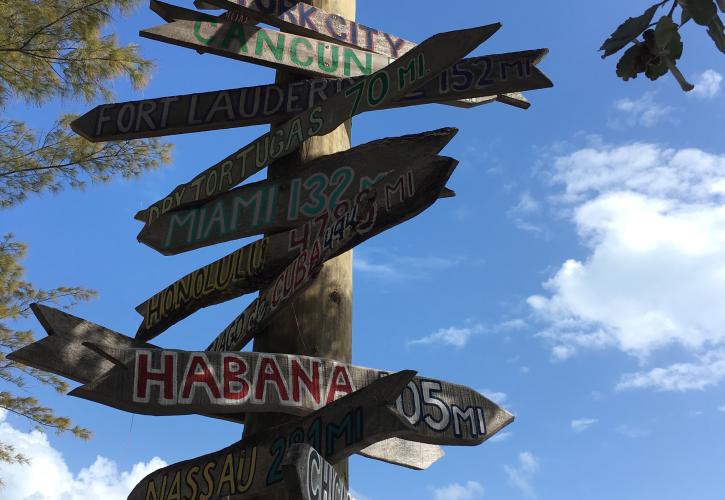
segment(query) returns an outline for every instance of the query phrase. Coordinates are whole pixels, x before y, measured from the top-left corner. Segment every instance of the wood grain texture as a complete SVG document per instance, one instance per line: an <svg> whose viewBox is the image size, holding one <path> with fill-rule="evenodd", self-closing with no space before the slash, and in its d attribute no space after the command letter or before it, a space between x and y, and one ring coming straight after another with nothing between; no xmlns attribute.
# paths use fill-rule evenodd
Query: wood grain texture
<svg viewBox="0 0 725 500"><path fill-rule="evenodd" d="M100 105L74 121L71 126L75 132L92 141L102 141L161 136L255 125L265 123L281 123L327 99L332 92L348 88L361 79L306 79L286 84L274 84ZM547 48L467 58L459 61L416 90L380 108L389 108L446 102L461 107L471 107L495 101L500 93L503 100L520 107L525 98L516 92L552 87L552 82L535 66L548 53Z"/></svg>
<svg viewBox="0 0 725 500"><path fill-rule="evenodd" d="M319 500L323 498L343 500L354 500L343 478L339 476L332 465L328 462L312 447L306 444L296 444L289 448L282 463L282 472L287 490L289 500Z"/></svg>
<svg viewBox="0 0 725 500"><path fill-rule="evenodd" d="M151 344L140 344L132 338L99 325L51 307L39 304L32 304L32 309L49 336L8 355L8 359L74 380L87 385L107 373L117 365L96 351L87 348L88 343L94 344L108 354L130 348L139 347L157 349ZM436 445L410 442L392 437L371 448L365 448L359 453L368 458L417 469L425 469L431 465L430 457L442 456L442 450ZM225 412L221 414L202 413L203 416L243 423L245 419L243 414Z"/></svg>
<svg viewBox="0 0 725 500"><path fill-rule="evenodd" d="M194 352L165 349L117 349L99 346L108 358L118 360L108 371L95 380L73 390L70 394L122 410L147 415L278 413L302 416L317 410L348 394L374 383L389 372L352 365L329 359L297 355L253 352ZM442 445L479 445L514 420L511 414L471 388L431 378L415 377L396 395L394 410L412 426L399 436L411 441Z"/></svg>
<svg viewBox="0 0 725 500"><path fill-rule="evenodd" d="M166 197L136 215L137 219L148 222L155 206L159 214L190 204L195 204L217 195L237 185L272 162L285 156L298 148L306 139L329 133L347 120L360 113L379 108L428 82L488 38L500 28L499 23L482 27L443 33L433 36L399 59L340 93L336 93L320 104L288 121L196 176L189 182L178 186ZM320 155L332 152L324 150Z"/></svg>
<svg viewBox="0 0 725 500"><path fill-rule="evenodd" d="M417 176L410 171L391 182L385 179L379 182L365 194L370 207L360 203L350 212L338 219L324 231L310 240L310 244L298 256L232 323L220 333L206 350L240 350L259 333L271 319L275 311L285 308L303 288L309 284L319 269L320 264L344 250L350 249L386 228L396 225L416 215L429 206L437 199L441 189L457 165L457 161L446 157L436 157L424 176ZM142 340L150 340L149 335L136 337Z"/></svg>
<svg viewBox="0 0 725 500"><path fill-rule="evenodd" d="M268 237L245 246L212 263L186 275L143 302L135 309L144 317L138 332L148 331L152 334L157 334L202 308L229 300L265 287L290 264L302 248L309 246L309 233L313 228L316 234L324 231L323 226L309 225L304 227ZM374 141L349 150L321 157L305 164L305 170L324 170L341 165L354 165L353 160L363 158L385 156L392 163L407 164L412 157L411 152L419 151L426 155L438 153L455 135L456 129L447 128L424 133ZM293 243L301 238L301 244Z"/></svg>
<svg viewBox="0 0 725 500"><path fill-rule="evenodd" d="M284 486L282 463L288 448L298 443L309 443L328 461L334 464L368 445L408 430L409 425L395 413L390 405L396 395L416 373L412 371L402 371L378 380L369 386L336 401L307 416L279 426L268 428L219 451L162 468L146 476L130 493L129 500L145 500L158 497L160 490L174 489L178 491L178 498L214 497L250 498Z"/></svg>
<svg viewBox="0 0 725 500"><path fill-rule="evenodd" d="M421 176L425 176L425 170L435 155L445 144L440 141L445 135L436 131L407 137L377 141L371 146L364 146L326 157L325 161L318 160L295 171L293 176L250 183L224 193L197 207L171 211L146 224L138 236L139 241L165 254L174 254L252 235L282 232L323 216L325 212L349 208L361 192L383 178L397 177L410 170Z"/></svg>

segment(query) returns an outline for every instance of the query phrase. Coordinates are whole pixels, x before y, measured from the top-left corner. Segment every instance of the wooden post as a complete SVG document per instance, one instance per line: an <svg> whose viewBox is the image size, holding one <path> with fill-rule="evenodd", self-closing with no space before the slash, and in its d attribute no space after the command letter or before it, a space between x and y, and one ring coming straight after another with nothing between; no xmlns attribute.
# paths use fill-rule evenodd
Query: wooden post
<svg viewBox="0 0 725 500"><path fill-rule="evenodd" d="M352 362L352 250L327 262L314 282L285 310L278 312L265 333L255 338L253 349L260 352L275 352L306 355L336 359L348 363ZM301 148L269 167L268 177L272 179L283 176L293 168L321 156L349 149L351 144L351 120L329 134L312 138L304 142ZM244 430L245 437L270 426L283 423L295 417L276 413L272 414L248 414ZM355 21L356 0L306 0L308 4ZM345 483L349 484L347 460L336 463L335 468L343 478ZM277 71L276 83L288 83L297 77L287 72ZM287 492L279 491L260 497L266 500L287 500Z"/></svg>

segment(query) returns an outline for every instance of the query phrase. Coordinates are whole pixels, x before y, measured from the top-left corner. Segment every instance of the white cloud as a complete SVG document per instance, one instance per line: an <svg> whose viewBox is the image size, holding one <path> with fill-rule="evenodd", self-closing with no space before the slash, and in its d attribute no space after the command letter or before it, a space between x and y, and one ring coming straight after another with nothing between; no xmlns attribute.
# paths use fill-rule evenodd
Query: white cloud
<svg viewBox="0 0 725 500"><path fill-rule="evenodd" d="M725 309L722 305L725 285L725 157L694 149L675 150L652 144L637 143L618 147L603 145L583 149L555 158L553 180L564 185L564 193L557 201L572 205L572 218L587 254L584 259L568 259L544 285L548 293L529 297L528 302L538 318L548 325L538 335L551 343L553 359L561 361L571 357L581 350L615 348L638 357L643 362L650 360L652 353L667 347L681 347L695 360L627 375L620 381L619 388L651 387L666 390L702 389L725 380Z"/></svg>
<svg viewBox="0 0 725 500"><path fill-rule="evenodd" d="M371 498L366 496L351 488L350 491L352 497L356 500L372 500Z"/></svg>
<svg viewBox="0 0 725 500"><path fill-rule="evenodd" d="M481 391L482 394L495 403L502 406L502 405L506 404L508 398L507 394L503 392L499 392L486 389Z"/></svg>
<svg viewBox="0 0 725 500"><path fill-rule="evenodd" d="M627 424L623 424L615 428L617 432L627 437L632 439L636 439L646 437L650 434L649 430L640 427Z"/></svg>
<svg viewBox="0 0 725 500"><path fill-rule="evenodd" d="M615 101L613 108L619 112L622 118L609 121L611 127L620 128L624 125L631 127L639 126L648 127L652 127L665 120L669 119L674 109L673 107L656 102L654 98L655 92L646 92L640 99L633 99L625 98Z"/></svg>
<svg viewBox="0 0 725 500"><path fill-rule="evenodd" d="M495 434L495 435L488 439L488 442L496 443L505 441L509 439L513 436L513 433L508 431L502 431L504 432L499 432Z"/></svg>
<svg viewBox="0 0 725 500"><path fill-rule="evenodd" d="M718 411L721 412L725 412L725 405L722 405L718 407Z"/></svg>
<svg viewBox="0 0 725 500"><path fill-rule="evenodd" d="M130 471L119 471L116 463L99 455L93 464L83 469L74 477L70 471L61 453L52 447L46 435L36 430L27 433L17 430L5 421L5 413L0 412L0 441L14 446L17 452L21 453L32 460L29 465L25 465L0 463L0 476L5 484L2 490L3 498L22 500L124 500L135 485L151 472L168 464L156 456L147 463L140 462L134 465Z"/></svg>
<svg viewBox="0 0 725 500"><path fill-rule="evenodd" d="M473 334L483 331L482 325L475 325L471 327L461 327L463 328L454 327L442 328L431 334L422 338L410 341L409 344L414 345L426 345L441 344L460 348L465 346L468 342Z"/></svg>
<svg viewBox="0 0 725 500"><path fill-rule="evenodd" d="M719 94L723 78L721 74L714 70L708 69L698 76L695 81L695 87L692 94L698 97L706 99L711 99Z"/></svg>
<svg viewBox="0 0 725 500"><path fill-rule="evenodd" d="M651 370L627 374L623 375L617 386L617 390L648 388L653 388L660 391L677 391L681 392L693 390L702 390L720 383L725 377L725 351L720 350L706 353L698 357L698 361L694 363L677 363L664 368L655 368Z"/></svg>
<svg viewBox="0 0 725 500"><path fill-rule="evenodd" d="M541 211L541 203L528 192L525 192L520 195L517 205L508 210L507 215L512 221L516 227L522 230L536 234L540 234L544 233L544 228L528 220L537 214Z"/></svg>
<svg viewBox="0 0 725 500"><path fill-rule="evenodd" d="M582 432L588 429L600 421L594 418L583 418L581 419L576 419L572 420L570 424L572 429L576 432Z"/></svg>
<svg viewBox="0 0 725 500"><path fill-rule="evenodd" d="M527 328L529 325L525 320L521 319L513 319L511 320L507 320L500 323L495 327L497 330L504 331L518 330Z"/></svg>
<svg viewBox="0 0 725 500"><path fill-rule="evenodd" d="M484 492L484 488L479 482L473 481L469 481L464 485L455 483L442 488L438 488L434 489L433 496L434 500L464 500L476 498L482 496Z"/></svg>
<svg viewBox="0 0 725 500"><path fill-rule="evenodd" d="M532 484L533 477L539 471L539 463L537 458L529 451L525 451L520 453L518 457L519 462L517 467L505 465L504 469L507 475L510 484L521 491L527 498L536 498L536 493Z"/></svg>
<svg viewBox="0 0 725 500"><path fill-rule="evenodd" d="M406 256L392 255L387 252L377 250L357 251L353 263L354 270L381 279L392 281L427 278L438 272L451 269L459 265L467 259L460 257L414 256Z"/></svg>

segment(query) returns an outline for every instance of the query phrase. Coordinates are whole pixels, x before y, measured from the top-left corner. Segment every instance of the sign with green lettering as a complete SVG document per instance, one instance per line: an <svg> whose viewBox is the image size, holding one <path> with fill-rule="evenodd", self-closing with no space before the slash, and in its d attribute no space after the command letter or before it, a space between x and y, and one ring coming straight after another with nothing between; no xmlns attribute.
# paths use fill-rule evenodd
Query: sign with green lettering
<svg viewBox="0 0 725 500"><path fill-rule="evenodd" d="M172 325L204 307L226 301L258 290L270 284L314 238L323 234L335 218L333 210L327 210L316 218L292 230L271 235L247 245L224 257L187 275L157 293L135 308L144 318L139 328L139 335L157 335ZM410 161L412 154L436 154L455 135L456 129L441 129L427 133L375 141L350 150L319 158L307 164L310 168L325 169L329 166L352 165L355 169L357 164L349 161L354 158L380 158L385 155L402 165ZM400 188L389 191L389 207L377 214L376 223L367 233L358 236L357 245L400 221L413 217L435 201L433 197L451 196L452 192L445 188L415 197L399 196Z"/></svg>
<svg viewBox="0 0 725 500"><path fill-rule="evenodd" d="M360 113L379 108L421 86L471 51L500 28L500 23L487 26L437 34L430 38L389 65L285 123L198 175L188 183L179 186L163 199L137 214L136 218L145 222L152 222L155 217L188 204L196 203L212 197L235 186L273 161L286 155L298 148L303 141L313 136L329 133L345 121Z"/></svg>

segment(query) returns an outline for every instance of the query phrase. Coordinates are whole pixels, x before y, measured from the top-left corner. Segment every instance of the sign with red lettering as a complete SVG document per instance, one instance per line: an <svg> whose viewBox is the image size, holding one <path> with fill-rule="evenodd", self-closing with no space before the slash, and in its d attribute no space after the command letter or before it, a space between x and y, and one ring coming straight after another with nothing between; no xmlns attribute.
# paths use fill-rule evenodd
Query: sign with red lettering
<svg viewBox="0 0 725 500"><path fill-rule="evenodd" d="M500 28L500 23L482 27L437 34L389 65L280 126L198 175L191 182L178 186L167 197L135 215L138 220L149 221L155 210L159 214L210 198L235 186L273 161L286 155L298 148L302 142L310 137L329 133L346 120L362 112L377 109L423 85L479 45Z"/></svg>
<svg viewBox="0 0 725 500"><path fill-rule="evenodd" d="M8 359L45 371L86 384L103 377L118 365L118 360L108 354L106 350L123 350L127 348L141 347L148 349L159 349L150 344L140 343L132 338L57 309L39 304L32 304L31 308L46 331L48 336L8 355ZM390 438L375 443L357 452L361 456L419 470L426 469L444 455L439 446L409 441L397 438ZM214 414L201 412L200 415L244 423L244 414L228 413Z"/></svg>
<svg viewBox="0 0 725 500"><path fill-rule="evenodd" d="M130 493L129 500L140 500L178 498L251 498L285 486L282 465L288 449L299 443L306 443L315 448L325 460L334 463L371 444L406 431L411 427L390 405L405 386L415 375L415 371L402 371L378 380L366 387L334 402L299 420L265 430L221 450L162 468L146 476Z"/></svg>
<svg viewBox="0 0 725 500"><path fill-rule="evenodd" d="M95 380L71 391L72 395L130 412L151 415L174 415L200 413L234 413L278 412L296 415L305 415L357 390L372 384L387 372L347 364L327 359L293 355L252 352L195 352L161 349L115 349L98 345L97 350L116 362L112 368ZM411 425L410 430L398 436L408 440L441 445L473 445L482 443L512 421L512 415L473 389L439 380L415 377L402 389L395 401L395 411Z"/></svg>
<svg viewBox="0 0 725 500"><path fill-rule="evenodd" d="M405 205L405 199L420 197L428 200L427 206L437 199L442 188L457 164L456 160L445 157L437 157L432 163L430 169L422 179L410 171L402 175L379 181L374 188L362 193L353 209L328 224L324 232L310 238L305 234L301 252L287 268L214 340L207 350L240 350L265 327L274 312L290 302L299 291L309 284L325 261L353 247L366 239L365 235L372 232L377 228L387 228L402 222L395 207L398 203ZM136 335L140 340L149 340L150 335ZM402 216L410 216L409 211Z"/></svg>
<svg viewBox="0 0 725 500"><path fill-rule="evenodd" d="M354 500L344 481L330 463L325 460L314 448L306 444L298 444L290 447L282 464L282 471L287 488L288 500L321 500L321 498L343 500Z"/></svg>
<svg viewBox="0 0 725 500"><path fill-rule="evenodd" d="M248 245L219 260L188 275L158 293L136 309L145 317L136 334L141 339L150 339L161 333L167 328L201 308L268 287L282 277L292 278L284 272L305 251L303 259L295 264L298 270L309 260L316 267L322 260L320 253L324 246L327 255L333 257L419 214L430 206L446 192L444 185L455 166L455 160L439 157L433 161L437 165L425 177L404 175L392 177L373 186L376 198L376 216L364 232L360 230L351 231L349 217L346 222L335 209L293 230L269 236ZM231 323L228 334L244 326L244 321ZM235 350L230 343L217 350ZM340 237L341 231L348 233L343 242Z"/></svg>

